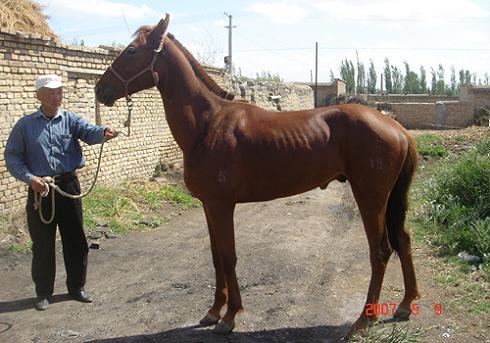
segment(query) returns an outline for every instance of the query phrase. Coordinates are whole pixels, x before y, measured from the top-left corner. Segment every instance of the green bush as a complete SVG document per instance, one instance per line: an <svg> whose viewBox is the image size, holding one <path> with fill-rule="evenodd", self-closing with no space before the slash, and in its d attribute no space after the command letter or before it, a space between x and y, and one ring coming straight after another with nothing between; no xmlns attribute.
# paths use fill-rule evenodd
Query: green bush
<svg viewBox="0 0 490 343"><path fill-rule="evenodd" d="M484 156L490 157L490 135L488 135L480 141L475 147L477 153Z"/></svg>
<svg viewBox="0 0 490 343"><path fill-rule="evenodd" d="M440 247L442 252L451 255L455 255L462 251L481 257L486 262L490 257L490 169L489 138L487 137L471 151L463 154L455 162L444 161L440 163L439 167L425 184L424 195L426 208L425 217L426 226L429 230L431 242Z"/></svg>

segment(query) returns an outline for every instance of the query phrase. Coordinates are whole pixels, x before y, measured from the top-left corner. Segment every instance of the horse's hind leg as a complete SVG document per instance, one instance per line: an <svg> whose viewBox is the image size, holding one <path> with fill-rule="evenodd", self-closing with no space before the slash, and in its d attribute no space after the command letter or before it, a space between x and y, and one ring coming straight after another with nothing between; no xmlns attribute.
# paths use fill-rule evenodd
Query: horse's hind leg
<svg viewBox="0 0 490 343"><path fill-rule="evenodd" d="M398 307L394 317L397 320L407 320L412 312L411 304L413 300L418 299L420 296L418 289L411 252L410 234L404 229L399 231L398 239L399 243L399 250L398 252L400 259L404 280L405 294L402 301Z"/></svg>
<svg viewBox="0 0 490 343"><path fill-rule="evenodd" d="M387 264L392 251L385 226L385 218L387 198L378 193L377 195L360 188L356 188L354 184L351 184L353 192L357 202L363 222L368 241L371 267L371 278L365 306L360 316L352 326L347 336L349 336L358 331L366 328L370 321L375 321L377 317L375 311L373 311L374 304L378 304L383 280Z"/></svg>

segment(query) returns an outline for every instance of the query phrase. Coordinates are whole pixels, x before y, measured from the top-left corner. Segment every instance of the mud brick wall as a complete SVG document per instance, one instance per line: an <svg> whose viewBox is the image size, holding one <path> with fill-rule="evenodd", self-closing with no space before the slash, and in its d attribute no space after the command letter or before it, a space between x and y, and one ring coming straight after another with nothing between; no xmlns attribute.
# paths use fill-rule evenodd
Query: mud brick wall
<svg viewBox="0 0 490 343"><path fill-rule="evenodd" d="M379 94L369 94L366 99L371 102L376 102L399 103L435 103L439 101L456 101L460 99L456 96L440 96L417 94L408 94L404 95L398 94L387 94L383 95Z"/></svg>
<svg viewBox="0 0 490 343"><path fill-rule="evenodd" d="M93 88L97 80L120 51L109 47L99 48L88 48L81 46L67 46L50 38L34 34L0 31L0 143L2 147L0 157L0 213L6 211L23 207L25 203L26 185L14 179L6 169L3 153L8 136L14 124L20 117L34 112L39 105L35 97L35 81L38 75L53 73L62 76L65 91L64 108L77 113L91 122L110 126L125 132L124 123L127 117L127 108L124 100L117 101L114 107L108 108L100 104L100 116L96 115L96 104ZM98 182L105 184L110 184L133 178L148 178L153 175L156 165L163 160L169 163L181 163L182 154L172 136L167 124L161 97L158 91L154 88L134 95L130 138L123 135L105 144ZM312 93L305 92L304 88L287 85L281 99L273 98L273 104L268 108L277 108L278 103L283 110L307 107L306 103L313 102ZM95 174L100 145L89 146L82 144L86 165L78 172L82 185L82 191L88 187ZM208 73L223 87L233 91L232 80L219 68L206 68ZM275 95L280 91L271 91L267 87L254 90L257 104L266 107L271 92ZM260 92L268 92L263 96Z"/></svg>
<svg viewBox="0 0 490 343"><path fill-rule="evenodd" d="M308 85L290 84L281 82L248 80L242 81L235 78L231 82L231 86L235 94L237 94L236 99L242 99L246 101L257 105L263 108L276 111L286 111L293 110L310 109L314 108L314 101L313 90Z"/></svg>
<svg viewBox="0 0 490 343"><path fill-rule="evenodd" d="M474 113L473 108L474 104L470 102L464 101L446 101L442 102L436 102L436 115L435 122L437 127L450 129L453 128L461 128L471 126L474 122Z"/></svg>
<svg viewBox="0 0 490 343"><path fill-rule="evenodd" d="M473 104L473 108L476 114L480 108L485 107L490 107L490 86L481 86L463 85L460 89L460 95L461 99Z"/></svg>
<svg viewBox="0 0 490 343"><path fill-rule="evenodd" d="M117 56L118 50L66 46L49 38L37 35L7 32L0 32L0 143L2 147L0 158L0 171L1 175L0 190L0 210L19 207L25 203L26 185L10 176L6 168L3 153L7 137L16 121L21 117L35 111L39 104L35 98L34 84L38 75L52 73L60 75L63 79L65 92L64 109L75 112L93 123L97 121L95 108L96 104L93 88L97 80L110 63ZM158 161L163 158L177 162L181 156L166 124L160 94L153 88L134 96L134 104L131 138L122 136L106 144L103 155L99 180L103 183L112 183L133 177L147 177L151 176ZM100 107L100 120L102 124L122 129L127 113L125 102L119 100L113 108ZM90 146L82 144L87 164L79 173L80 179L86 189L94 176L100 145Z"/></svg>
<svg viewBox="0 0 490 343"><path fill-rule="evenodd" d="M391 103L392 111L396 115L396 120L400 122L404 127L408 129L427 128L433 128L435 115L435 103Z"/></svg>

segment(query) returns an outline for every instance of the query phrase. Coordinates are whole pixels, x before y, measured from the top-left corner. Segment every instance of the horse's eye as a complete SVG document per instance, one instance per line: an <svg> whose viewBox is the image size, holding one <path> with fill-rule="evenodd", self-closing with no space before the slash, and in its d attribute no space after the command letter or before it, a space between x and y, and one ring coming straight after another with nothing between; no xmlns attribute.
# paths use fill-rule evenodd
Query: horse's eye
<svg viewBox="0 0 490 343"><path fill-rule="evenodd" d="M137 50L135 46L129 46L127 49L127 53L130 54L132 54L136 53Z"/></svg>

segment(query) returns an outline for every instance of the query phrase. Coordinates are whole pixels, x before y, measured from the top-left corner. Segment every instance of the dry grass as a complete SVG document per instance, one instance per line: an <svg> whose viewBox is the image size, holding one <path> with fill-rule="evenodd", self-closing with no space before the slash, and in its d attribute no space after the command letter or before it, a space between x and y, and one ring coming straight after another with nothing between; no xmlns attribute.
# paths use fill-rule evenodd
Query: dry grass
<svg viewBox="0 0 490 343"><path fill-rule="evenodd" d="M18 31L41 34L46 36L57 37L55 33L50 28L47 22L47 17L42 12L42 7L38 4L29 0L4 0L0 2L0 25L1 29L12 31Z"/></svg>

